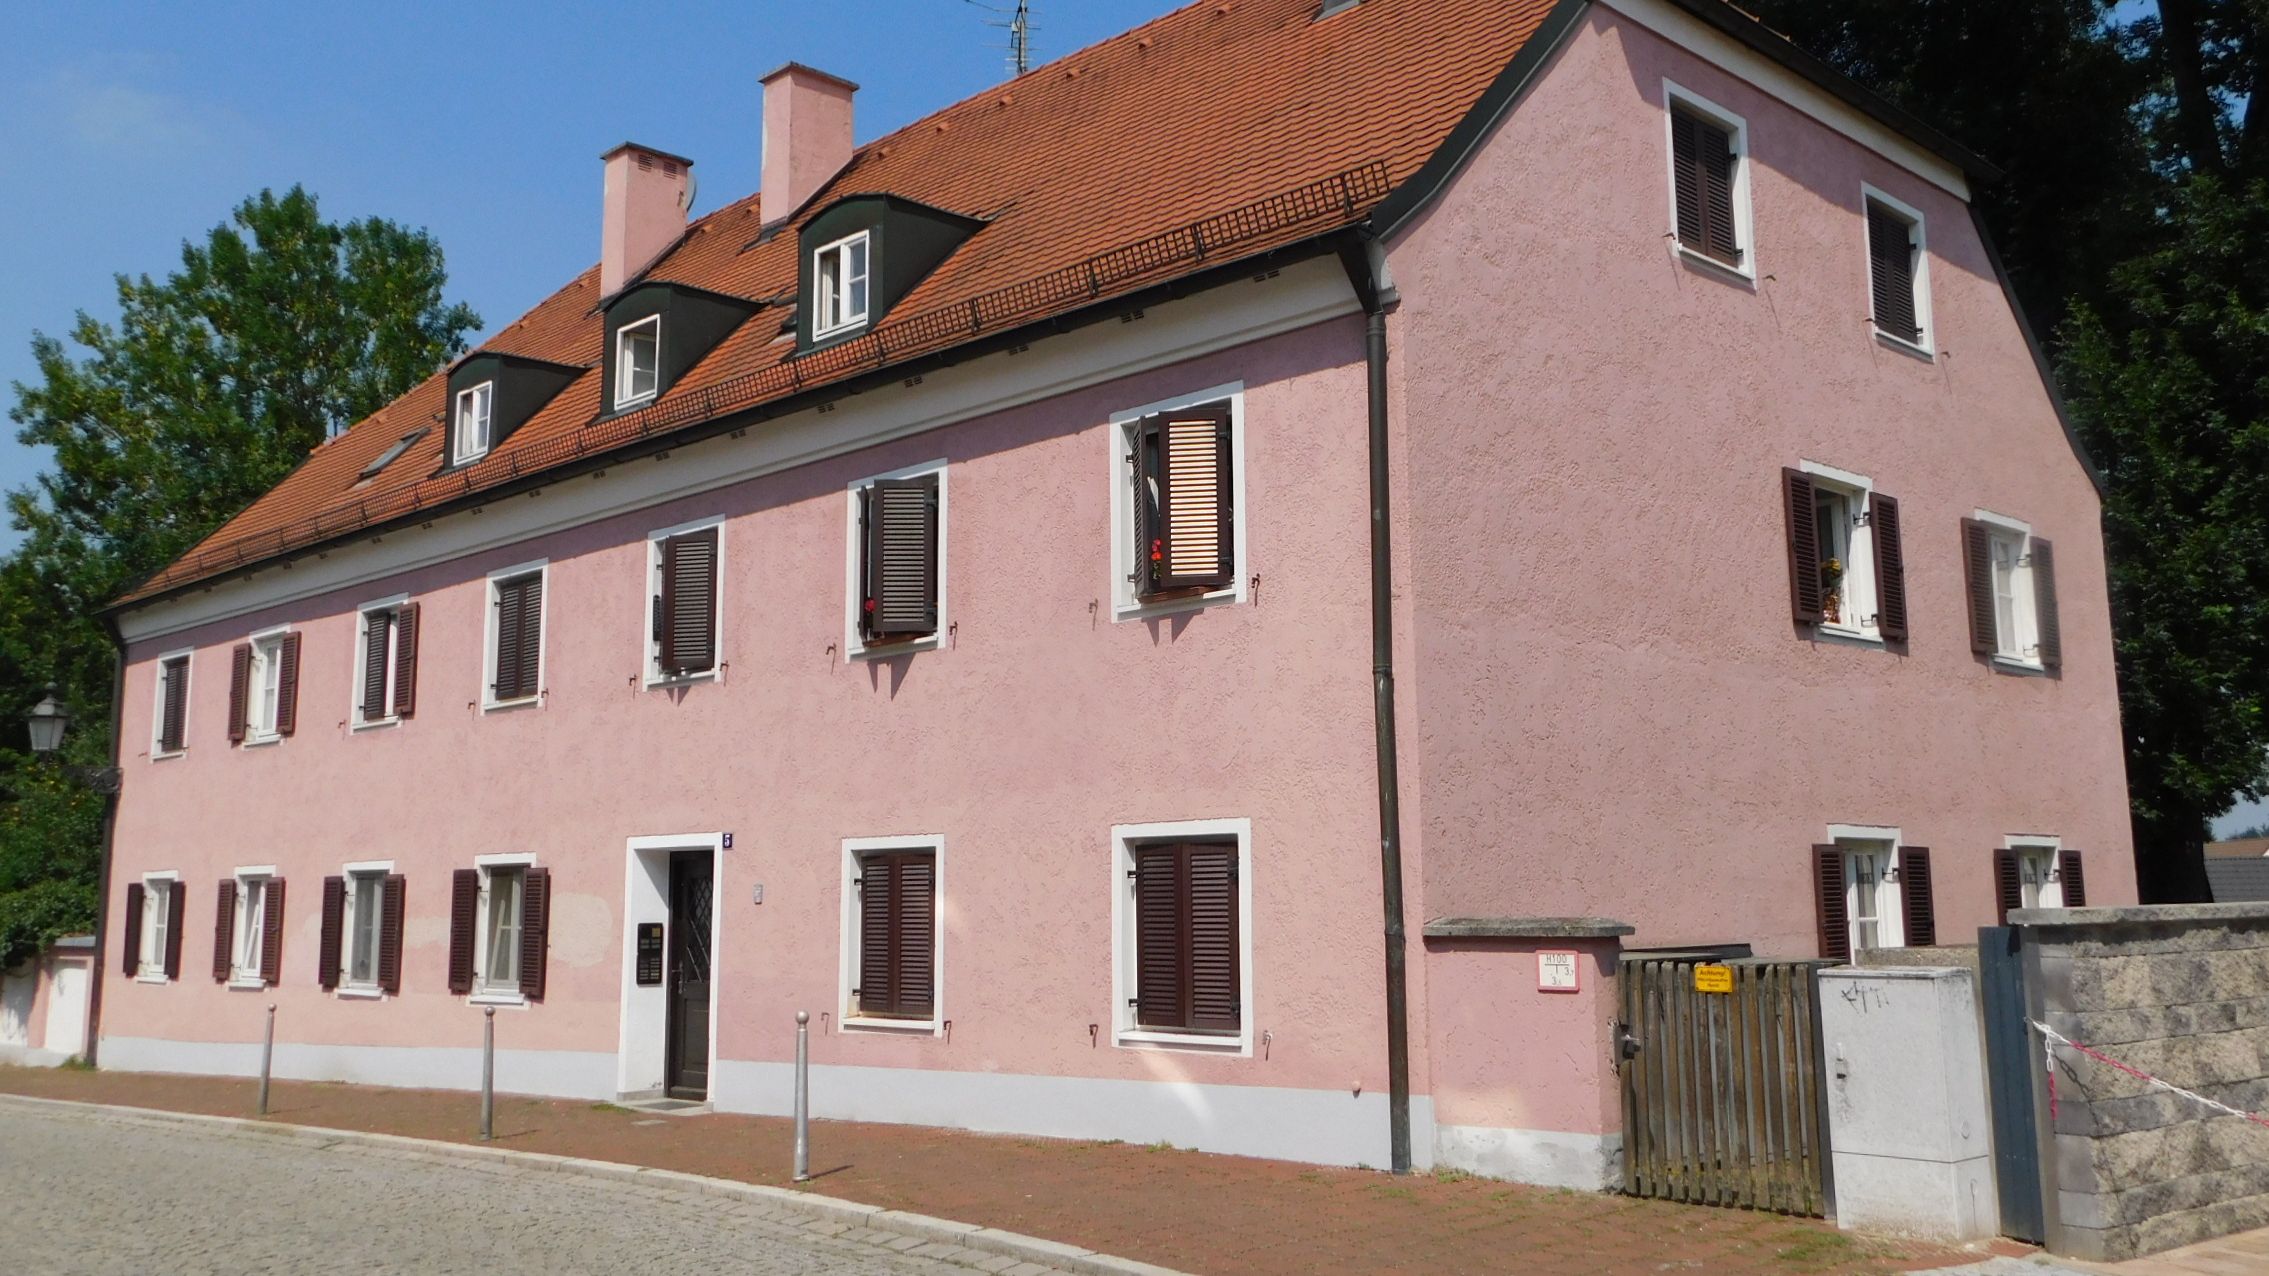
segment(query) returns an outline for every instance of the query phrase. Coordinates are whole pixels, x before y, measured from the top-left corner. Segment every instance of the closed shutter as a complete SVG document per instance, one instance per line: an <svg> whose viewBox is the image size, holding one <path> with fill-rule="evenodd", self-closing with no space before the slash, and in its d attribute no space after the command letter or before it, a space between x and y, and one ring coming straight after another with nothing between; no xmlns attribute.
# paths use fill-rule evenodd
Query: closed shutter
<svg viewBox="0 0 2269 1276"><path fill-rule="evenodd" d="M186 918L185 883L176 879L168 885L168 913L167 945L164 957L166 977L170 980L180 979L184 923Z"/></svg>
<svg viewBox="0 0 2269 1276"><path fill-rule="evenodd" d="M395 614L395 654L392 693L392 709L397 717L408 718L414 715L420 609L418 602L410 602L402 605Z"/></svg>
<svg viewBox="0 0 2269 1276"><path fill-rule="evenodd" d="M1886 207L1871 200L1867 204L1867 215L1874 325L1887 334L1909 342L1917 341L1922 333L1918 325L1914 281L1914 244L1911 224Z"/></svg>
<svg viewBox="0 0 2269 1276"><path fill-rule="evenodd" d="M1706 217L1701 176L1702 122L1686 112L1674 110L1671 115L1674 200L1677 238L1681 246L1697 252L1704 251Z"/></svg>
<svg viewBox="0 0 2269 1276"><path fill-rule="evenodd" d="M231 973L231 949L237 888L237 881L233 877L220 880L216 888L216 915L213 966L214 982L227 983Z"/></svg>
<svg viewBox="0 0 2269 1276"><path fill-rule="evenodd" d="M276 730L279 736L291 736L296 728L296 712L300 667L301 633L293 632L282 636L279 646L280 670L276 711Z"/></svg>
<svg viewBox="0 0 2269 1276"><path fill-rule="evenodd" d="M1736 162L1731 131L1681 110L1672 111L1674 189L1678 239L1683 247L1729 265L1739 265L1741 255L1735 232L1733 189Z"/></svg>
<svg viewBox="0 0 2269 1276"><path fill-rule="evenodd" d="M1210 843L1187 846L1187 915L1190 982L1188 1023L1194 1030L1235 1032L1241 1028L1241 962L1240 958L1237 847L1232 843Z"/></svg>
<svg viewBox="0 0 2269 1276"><path fill-rule="evenodd" d="M1900 642L1908 639L1908 609L1899 506L1895 498L1875 492L1869 499L1869 521L1875 557L1878 601L1876 623L1879 635L1887 641Z"/></svg>
<svg viewBox="0 0 2269 1276"><path fill-rule="evenodd" d="M406 878L396 873L385 878L382 891L378 963L378 981L381 989L388 994L398 994L400 990L401 954L406 897Z"/></svg>
<svg viewBox="0 0 2269 1276"><path fill-rule="evenodd" d="M449 993L457 995L470 994L473 984L475 933L479 888L479 873L473 869L460 869L453 872L452 881L447 981Z"/></svg>
<svg viewBox="0 0 2269 1276"><path fill-rule="evenodd" d="M2058 855L2062 903L2064 907L2073 908L2085 907L2087 902L2081 851L2064 849Z"/></svg>
<svg viewBox="0 0 2269 1276"><path fill-rule="evenodd" d="M539 572L497 584L494 700L515 700L535 695L539 689L541 641L543 575Z"/></svg>
<svg viewBox="0 0 2269 1276"><path fill-rule="evenodd" d="M1218 587L1229 583L1234 577L1234 523L1230 416L1226 406L1159 415L1145 427L1151 438L1139 451L1137 506L1144 506L1148 488L1155 486L1158 512L1147 528L1148 545L1137 545L1148 571L1138 566L1138 591L1144 593Z"/></svg>
<svg viewBox="0 0 2269 1276"><path fill-rule="evenodd" d="M913 852L894 856L894 951L892 957L893 1014L926 1020L934 1013L934 965L936 922L936 867L933 853Z"/></svg>
<svg viewBox="0 0 2269 1276"><path fill-rule="evenodd" d="M232 654L232 668L229 701L229 714L228 739L233 744L241 744L246 737L250 671L252 648L249 642L235 645Z"/></svg>
<svg viewBox="0 0 2269 1276"><path fill-rule="evenodd" d="M1936 947L1934 900L1929 850L1922 847L1900 847L1898 851L1898 868L1904 929L1903 942L1908 947Z"/></svg>
<svg viewBox="0 0 2269 1276"><path fill-rule="evenodd" d="M1796 469L1784 468L1784 504L1787 520L1787 544L1793 621L1799 624L1818 624L1824 619L1824 586L1820 572L1822 556L1819 540L1814 485L1811 477Z"/></svg>
<svg viewBox="0 0 2269 1276"><path fill-rule="evenodd" d="M128 883L125 896L125 918L121 937L122 973L130 978L138 974L146 891L143 883Z"/></svg>
<svg viewBox="0 0 2269 1276"><path fill-rule="evenodd" d="M525 870L523 889L520 970L519 984L522 995L531 1000L540 1000L545 996L549 903L549 870L544 868L532 867Z"/></svg>
<svg viewBox="0 0 2269 1276"><path fill-rule="evenodd" d="M280 983L281 951L285 905L285 881L281 878L271 878L266 883L262 913L263 925L261 956L261 978L266 985L274 986Z"/></svg>
<svg viewBox="0 0 2269 1276"><path fill-rule="evenodd" d="M863 559L860 622L863 634L880 639L925 636L937 630L938 562L938 481L935 474L907 480L880 480L862 491Z"/></svg>
<svg viewBox="0 0 2269 1276"><path fill-rule="evenodd" d="M2013 849L2004 848L1994 851L1994 883L1997 913L1997 925L2008 925L2008 913L2023 906L2021 869L2017 854Z"/></svg>
<svg viewBox="0 0 2269 1276"><path fill-rule="evenodd" d="M2061 668L2061 643L2057 604L2053 547L2049 541L2036 536L2031 539L2029 553L2035 601L2038 660L2045 669L2055 670Z"/></svg>
<svg viewBox="0 0 2269 1276"><path fill-rule="evenodd" d="M364 720L375 721L389 716L392 702L388 681L393 616L389 611L366 612L360 711Z"/></svg>
<svg viewBox="0 0 2269 1276"><path fill-rule="evenodd" d="M178 752L183 746L184 740L189 661L187 657L178 657L164 663L161 675L164 679L159 744L161 751Z"/></svg>
<svg viewBox="0 0 2269 1276"><path fill-rule="evenodd" d="M1965 517L1961 522L1965 578L1972 652L1991 657L1998 649L1997 621L1992 581L1991 534L1985 523Z"/></svg>
<svg viewBox="0 0 2269 1276"><path fill-rule="evenodd" d="M339 983L346 897L346 883L344 877L328 876L323 881L319 951L319 984L326 990L335 989Z"/></svg>
<svg viewBox="0 0 2269 1276"><path fill-rule="evenodd" d="M858 882L860 919L860 980L855 991L859 1012L868 1015L888 1015L894 1003L892 952L894 948L892 897L894 870L889 856L871 854L860 861Z"/></svg>
<svg viewBox="0 0 2269 1276"><path fill-rule="evenodd" d="M1139 847L1134 850L1136 945L1135 1020L1139 1027L1187 1029L1185 994L1187 987L1188 954L1184 944L1180 847L1168 845Z"/></svg>
<svg viewBox="0 0 2269 1276"><path fill-rule="evenodd" d="M1831 961L1846 962L1850 961L1850 931L1844 884L1844 858L1840 848L1832 844L1813 846L1813 866L1818 908L1818 928L1820 957Z"/></svg>
<svg viewBox="0 0 2269 1276"><path fill-rule="evenodd" d="M659 663L665 674L680 675L711 670L716 664L716 621L718 529L714 527L665 539L661 545L662 576L657 623L661 653Z"/></svg>

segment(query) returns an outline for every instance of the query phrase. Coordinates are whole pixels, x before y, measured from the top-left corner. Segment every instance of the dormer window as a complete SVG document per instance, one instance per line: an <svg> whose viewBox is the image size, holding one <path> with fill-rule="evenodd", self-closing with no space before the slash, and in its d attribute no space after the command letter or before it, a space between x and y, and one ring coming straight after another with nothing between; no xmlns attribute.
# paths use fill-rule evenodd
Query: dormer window
<svg viewBox="0 0 2269 1276"><path fill-rule="evenodd" d="M617 333L615 407L618 411L653 398L658 394L660 379L660 315L655 315L623 327Z"/></svg>
<svg viewBox="0 0 2269 1276"><path fill-rule="evenodd" d="M494 382L484 382L461 391L456 397L452 458L453 464L464 464L479 459L490 449L493 414Z"/></svg>
<svg viewBox="0 0 2269 1276"><path fill-rule="evenodd" d="M823 338L861 325L867 321L869 296L869 233L863 231L817 249L814 274L815 286L812 331L815 338Z"/></svg>

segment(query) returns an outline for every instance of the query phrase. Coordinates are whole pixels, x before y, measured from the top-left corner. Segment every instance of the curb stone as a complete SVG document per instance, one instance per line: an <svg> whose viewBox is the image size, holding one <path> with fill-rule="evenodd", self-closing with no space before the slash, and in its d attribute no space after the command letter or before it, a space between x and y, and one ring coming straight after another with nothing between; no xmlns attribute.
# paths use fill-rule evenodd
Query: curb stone
<svg viewBox="0 0 2269 1276"><path fill-rule="evenodd" d="M595 1180L640 1184L789 1209L807 1217L806 1229L841 1236L865 1229L861 1242L901 1253L932 1245L990 1256L986 1261L956 1260L984 1270L995 1260L1006 1260L996 1271L1023 1265L1091 1276L1191 1276L1175 1270L1018 1233L788 1189L630 1164L361 1131L0 1093L0 1108L68 1110L113 1124L191 1127L234 1135L282 1139L324 1150L347 1144L417 1159L541 1170Z"/></svg>

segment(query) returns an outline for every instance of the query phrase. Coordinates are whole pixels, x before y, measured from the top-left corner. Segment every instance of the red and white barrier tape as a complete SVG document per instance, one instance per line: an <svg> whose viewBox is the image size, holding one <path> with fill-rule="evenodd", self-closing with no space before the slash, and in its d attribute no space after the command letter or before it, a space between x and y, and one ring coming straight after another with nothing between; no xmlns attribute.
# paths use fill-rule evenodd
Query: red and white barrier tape
<svg viewBox="0 0 2269 1276"><path fill-rule="evenodd" d="M2044 1056L2047 1064L2051 1119L2055 1119L2058 1103L2054 1047L2060 1045L2145 1082L2152 1088L2169 1092L2226 1115L2234 1116L2264 1127L2269 1127L2269 1117L2239 1109L2163 1080L2066 1037L2039 1021L2029 1021L2031 1028L2044 1037Z"/></svg>

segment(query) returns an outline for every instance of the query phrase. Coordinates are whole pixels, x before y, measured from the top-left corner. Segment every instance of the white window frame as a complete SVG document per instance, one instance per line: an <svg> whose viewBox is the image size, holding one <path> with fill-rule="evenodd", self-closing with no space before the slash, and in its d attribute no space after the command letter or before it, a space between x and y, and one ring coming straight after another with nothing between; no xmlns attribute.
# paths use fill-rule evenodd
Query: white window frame
<svg viewBox="0 0 2269 1276"><path fill-rule="evenodd" d="M386 666L385 713L376 717L366 717L363 702L363 680L370 637L370 619L374 614L385 613L398 617L400 610L410 600L407 592L360 604L356 612L356 639L353 645L354 662L349 671L349 700L347 719L353 731L399 725L400 719L393 709L398 672L398 624L388 627Z"/></svg>
<svg viewBox="0 0 2269 1276"><path fill-rule="evenodd" d="M282 685L281 657L285 637L293 631L288 624L259 631L247 636L252 655L248 665L243 746L254 747L275 744L283 738L278 728ZM272 669L277 679L274 697L269 698L265 680Z"/></svg>
<svg viewBox="0 0 2269 1276"><path fill-rule="evenodd" d="M1870 184L1862 183L1861 250L1862 279L1868 301L1869 325L1877 339L1891 348L1916 355L1927 361L1934 361L1935 329L1932 314L1927 224L1922 210ZM1909 221L1914 264L1913 277L1916 322L1920 332L1912 341L1874 326L1872 279L1871 230L1866 212L1867 202L1879 203Z"/></svg>
<svg viewBox="0 0 2269 1276"><path fill-rule="evenodd" d="M1116 825L1110 831L1110 876L1113 965L1109 1014L1114 1047L1130 1049L1160 1049L1240 1057L1252 1056L1256 1022L1252 882L1252 820L1240 817ZM1141 844L1202 839L1220 840L1234 837L1237 849L1240 967L1240 1024L1238 1034L1199 1034L1137 1028L1130 1001L1137 995L1137 972L1135 940L1134 848Z"/></svg>
<svg viewBox="0 0 2269 1276"><path fill-rule="evenodd" d="M190 647L164 652L158 656L153 667L153 710L151 728L150 758L153 762L184 756L188 750L191 695L194 689L193 675L195 649ZM181 659L184 684L182 734L181 746L173 750L164 750L162 742L167 684L166 669L169 661Z"/></svg>
<svg viewBox="0 0 2269 1276"><path fill-rule="evenodd" d="M352 861L341 868L345 886L345 903L342 915L340 968L336 996L347 999L379 999L385 996L378 973L383 951L382 934L385 880L396 871L394 861ZM353 978L354 950L358 926L362 921L357 900L356 881L372 877L377 881L376 904L380 914L372 922L371 978L359 982Z"/></svg>
<svg viewBox="0 0 2269 1276"><path fill-rule="evenodd" d="M845 626L843 647L848 659L858 660L942 649L949 628L948 599L949 570L948 565L948 460L942 458L883 473L866 476L846 485ZM878 481L915 479L935 475L937 482L937 628L932 634L917 639L868 645L859 623L862 598L861 564L864 543L859 522L862 489Z"/></svg>
<svg viewBox="0 0 2269 1276"><path fill-rule="evenodd" d="M143 873L144 904L140 930L136 978L138 982L160 984L171 982L164 969L170 932L180 919L171 916L180 876L177 870ZM153 912L163 920L163 929L152 925ZM160 898L162 892L164 903L154 910L151 902Z"/></svg>
<svg viewBox="0 0 2269 1276"><path fill-rule="evenodd" d="M661 317L658 313L622 326L615 333L615 383L612 400L614 409L618 411L652 401L659 396L661 381L660 355L662 351L661 334ZM627 353L631 335L648 328L652 329L654 357L653 369L654 387L642 393L632 392L634 366Z"/></svg>
<svg viewBox="0 0 2269 1276"><path fill-rule="evenodd" d="M451 460L453 465L463 465L479 460L491 450L494 424L494 379L468 387L457 393L453 402L451 428ZM467 428L469 410L476 406L480 409L478 439L476 447L473 431Z"/></svg>
<svg viewBox="0 0 2269 1276"><path fill-rule="evenodd" d="M518 564L489 572L486 577L481 704L484 713L540 705L546 700L548 691L548 651L551 635L549 612L552 596L548 558ZM530 696L507 700L496 699L498 588L500 582L531 574L542 575L542 596L540 604L537 690Z"/></svg>
<svg viewBox="0 0 2269 1276"><path fill-rule="evenodd" d="M529 1003L519 988L519 972L516 965L513 978L504 984L491 985L489 975L490 955L494 940L490 908L492 880L495 869L520 869L521 891L519 898L521 927L525 925L526 870L537 866L536 856L530 854L477 855L474 864L479 875L473 959L474 977L469 1004L524 1007Z"/></svg>
<svg viewBox="0 0 2269 1276"><path fill-rule="evenodd" d="M861 1031L889 1035L942 1036L945 1019L945 959L947 879L945 839L942 834L920 834L908 836L847 838L843 840L840 888L838 1022L846 1031ZM928 1020L867 1017L860 1015L852 990L860 985L860 920L857 879L861 860L865 854L898 850L927 850L933 854L936 902L933 923L933 1013Z"/></svg>
<svg viewBox="0 0 2269 1276"><path fill-rule="evenodd" d="M1904 840L1901 830L1894 827L1840 824L1829 826L1829 840L1844 854L1844 899L1851 950L1855 956L1859 951L1897 948L1905 946L1903 901L1901 875ZM1856 884L1853 879L1852 856L1860 854L1882 854L1885 872L1875 885L1877 942L1866 946L1860 942Z"/></svg>
<svg viewBox="0 0 2269 1276"><path fill-rule="evenodd" d="M643 654L643 687L650 688L723 680L725 664L724 630L727 540L725 515L720 514L650 531L647 535L647 588L641 600L640 641ZM662 588L662 543L672 537L711 528L717 529L712 626L716 657L710 669L683 675L664 673L660 663L660 635L655 628L653 600Z"/></svg>
<svg viewBox="0 0 2269 1276"><path fill-rule="evenodd" d="M1138 620L1247 601L1250 576L1251 537L1246 474L1246 410L1244 382L1236 381L1112 413L1105 434L1110 493L1111 551L1107 584L1114 622ZM1129 576L1135 570L1135 547L1132 523L1136 497L1134 472L1126 459L1136 446L1139 426L1149 416L1224 401L1230 409L1234 558L1234 571L1229 584L1198 594L1153 601L1142 600Z"/></svg>
<svg viewBox="0 0 2269 1276"><path fill-rule="evenodd" d="M233 989L259 989L267 987L262 975L261 964L265 911L269 902L267 886L278 876L274 865L238 866L234 871L235 897L232 914L229 987ZM256 882L260 885L261 919L255 922L249 902L251 898L251 885ZM248 943L250 960L247 965Z"/></svg>
<svg viewBox="0 0 2269 1276"><path fill-rule="evenodd" d="M2029 673L2046 672L2039 653L2038 599L2031 566L2033 531L2030 523L1982 509L1972 510L1972 519L1986 526L1989 538L1986 587L1990 596L1998 593L1993 578L1995 545L2014 542L2014 556L2009 578L2012 632L2006 635L2001 632L1999 609L1996 599L1993 665Z"/></svg>
<svg viewBox="0 0 2269 1276"><path fill-rule="evenodd" d="M1663 83L1665 162L1670 231L1667 240L1673 256L1706 269L1733 275L1754 285L1757 275L1751 188L1751 156L1747 121L1741 116L1666 78ZM1730 131L1735 162L1732 198L1737 246L1740 250L1740 264L1728 264L1684 244L1678 232L1675 143L1673 117L1680 108Z"/></svg>
<svg viewBox="0 0 2269 1276"><path fill-rule="evenodd" d="M2061 837L2052 835L2018 834L2005 836L2003 847L2017 857L2020 882L2020 907L2055 908L2066 907L2061 872ZM2046 868L2037 882L2031 884L2037 886L2037 902L2029 904L2022 903L2027 858L2045 862Z"/></svg>
<svg viewBox="0 0 2269 1276"><path fill-rule="evenodd" d="M824 245L814 251L812 266L812 298L811 331L815 341L858 329L868 323L874 291L875 259L870 230L861 230ZM829 305L840 300L841 280L849 277L846 272L849 249L855 244L865 246L865 268L863 277L866 283L867 304L854 314L843 305ZM823 287L825 276L822 264L832 256L838 261L838 284L833 292ZM830 308L842 312L830 315Z"/></svg>
<svg viewBox="0 0 2269 1276"><path fill-rule="evenodd" d="M1814 480L1816 490L1826 490L1842 497L1861 520L1861 525L1844 528L1845 570L1842 582L1842 621L1819 623L1820 633L1878 646L1884 642L1879 626L1880 598L1873 520L1873 489L1870 477L1808 460L1800 462L1799 470Z"/></svg>

